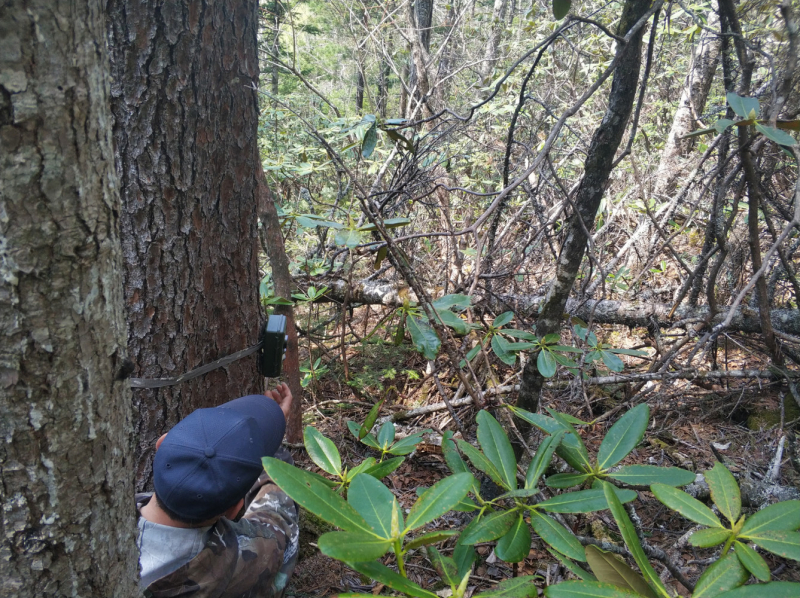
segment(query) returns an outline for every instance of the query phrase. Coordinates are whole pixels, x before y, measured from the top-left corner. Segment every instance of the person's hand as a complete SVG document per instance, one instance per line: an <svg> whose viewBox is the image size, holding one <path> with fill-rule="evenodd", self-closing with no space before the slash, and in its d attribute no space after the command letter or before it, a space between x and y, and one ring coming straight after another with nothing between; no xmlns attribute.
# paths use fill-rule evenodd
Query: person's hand
<svg viewBox="0 0 800 598"><path fill-rule="evenodd" d="M281 383L273 390L269 390L265 391L265 395L278 403L286 419L288 420L293 398L292 392L286 383Z"/></svg>

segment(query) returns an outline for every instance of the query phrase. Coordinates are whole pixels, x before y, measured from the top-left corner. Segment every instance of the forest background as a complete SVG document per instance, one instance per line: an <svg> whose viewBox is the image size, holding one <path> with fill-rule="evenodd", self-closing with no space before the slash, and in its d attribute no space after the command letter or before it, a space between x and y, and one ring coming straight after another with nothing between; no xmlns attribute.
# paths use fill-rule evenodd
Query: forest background
<svg viewBox="0 0 800 598"><path fill-rule="evenodd" d="M170 378L256 343L264 308L291 316L285 374L299 397L287 440L300 442L303 423L315 423L345 448L343 411L382 405L398 421L416 422L405 434L430 426L474 439L474 410L510 403L534 413L542 401L593 424L584 435L591 444L621 412L646 401L655 413L654 445L675 464L700 472L718 458L742 476L785 488L798 478L779 469L798 417L796 380L799 346L797 115L798 6L790 2L571 4L567 2L332 2L159 3L114 1L35 12L14 3L3 8L2 140L3 144L3 420L4 588L21 595L58 595L77 584L103 595L130 595L136 559L128 502L134 487L147 487L153 440L191 410L261 389L254 363L245 359L178 386L128 389L128 377ZM529 427L496 411L520 453ZM542 564L542 552L527 564L555 582L565 571ZM392 484L415 484L414 460L410 458ZM773 569L794 579L793 568L775 562Z"/></svg>

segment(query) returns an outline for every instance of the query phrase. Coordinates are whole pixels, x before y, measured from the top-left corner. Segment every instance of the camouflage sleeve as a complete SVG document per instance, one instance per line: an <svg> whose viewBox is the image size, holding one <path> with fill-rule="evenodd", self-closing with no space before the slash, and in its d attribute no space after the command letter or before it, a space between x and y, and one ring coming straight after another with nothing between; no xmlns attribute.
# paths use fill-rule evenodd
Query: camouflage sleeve
<svg viewBox="0 0 800 598"><path fill-rule="evenodd" d="M298 557L299 537L298 512L293 500L274 484L265 473L261 476L248 497L254 496L241 520L259 526L266 526L272 529L277 537L283 536L285 544L280 566L275 575L272 590L275 595L280 595L287 583Z"/></svg>

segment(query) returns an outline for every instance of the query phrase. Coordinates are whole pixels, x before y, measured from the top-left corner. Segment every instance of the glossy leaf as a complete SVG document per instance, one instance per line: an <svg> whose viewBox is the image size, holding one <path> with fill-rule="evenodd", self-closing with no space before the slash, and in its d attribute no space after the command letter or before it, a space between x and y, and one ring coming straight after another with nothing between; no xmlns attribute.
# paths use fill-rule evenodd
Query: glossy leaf
<svg viewBox="0 0 800 598"><path fill-rule="evenodd" d="M510 322L513 318L515 314L511 311L508 311L501 314L495 318L492 324L492 327L499 328Z"/></svg>
<svg viewBox="0 0 800 598"><path fill-rule="evenodd" d="M464 440L459 439L456 444L460 450L469 460L475 468L489 476L496 484L509 490L502 475L489 459L486 456Z"/></svg>
<svg viewBox="0 0 800 598"><path fill-rule="evenodd" d="M534 581L541 579L541 577L532 575L505 579L491 589L474 595L473 598L497 598L501 597L512 598L535 598L538 594L538 588Z"/></svg>
<svg viewBox="0 0 800 598"><path fill-rule="evenodd" d="M387 586L392 589L418 598L440 598L435 594L426 590L389 568L376 561L368 562L349 562L348 565L356 571Z"/></svg>
<svg viewBox="0 0 800 598"><path fill-rule="evenodd" d="M396 458L387 459L363 471L363 473L367 474L379 480L390 474L400 467L404 461L404 457L394 457Z"/></svg>
<svg viewBox="0 0 800 598"><path fill-rule="evenodd" d="M495 549L495 553L497 557L504 561L513 563L522 561L528 555L531 545L531 532L529 527L520 512L518 517L506 534L501 537L498 542Z"/></svg>
<svg viewBox="0 0 800 598"><path fill-rule="evenodd" d="M624 459L641 441L649 423L650 413L648 405L643 403L630 410L617 421L607 432L598 451L597 464L601 470L609 469Z"/></svg>
<svg viewBox="0 0 800 598"><path fill-rule="evenodd" d="M710 566L701 576L698 580L692 595L693 598L713 598L726 591L737 587L745 583L749 578L749 573L742 565L736 555L732 553L728 553Z"/></svg>
<svg viewBox="0 0 800 598"><path fill-rule="evenodd" d="M770 580L771 575L769 567L762 557L751 547L741 542L735 541L734 546L735 556L748 571L760 580L765 582Z"/></svg>
<svg viewBox="0 0 800 598"><path fill-rule="evenodd" d="M724 133L727 128L734 124L734 121L727 119L719 119L714 125L714 129L720 134Z"/></svg>
<svg viewBox="0 0 800 598"><path fill-rule="evenodd" d="M800 532L790 531L768 530L755 533L749 533L746 537L754 542L760 547L779 556L797 561L800 561Z"/></svg>
<svg viewBox="0 0 800 598"><path fill-rule="evenodd" d="M758 101L756 98L740 96L734 92L727 92L726 97L729 105L736 114L742 118L753 118L758 116L760 111L760 106Z"/></svg>
<svg viewBox="0 0 800 598"><path fill-rule="evenodd" d="M537 368L539 372L543 377L548 378L552 377L555 375L557 367L557 362L550 350L542 349L537 356Z"/></svg>
<svg viewBox="0 0 800 598"><path fill-rule="evenodd" d="M571 0L552 0L552 8L554 17L556 20L560 20L564 18L568 13L571 7Z"/></svg>
<svg viewBox="0 0 800 598"><path fill-rule="evenodd" d="M769 530L785 530L790 531L800 528L800 500L790 500L777 503L769 506L757 512L746 520L740 532L743 536L749 533L756 533Z"/></svg>
<svg viewBox="0 0 800 598"><path fill-rule="evenodd" d="M347 502L358 512L377 534L384 538L392 538L391 527L392 509L396 507L397 499L385 485L370 475L362 474L356 476L351 483L348 492Z"/></svg>
<svg viewBox="0 0 800 598"><path fill-rule="evenodd" d="M407 455L414 451L419 443L423 441L422 433L415 433L399 440L391 446L388 452L394 455Z"/></svg>
<svg viewBox="0 0 800 598"><path fill-rule="evenodd" d="M599 582L609 583L648 598L658 598L641 575L637 574L620 556L602 550L595 545L588 545L585 550L588 563Z"/></svg>
<svg viewBox="0 0 800 598"><path fill-rule="evenodd" d="M373 457L369 457L356 466L346 472L346 476L348 481L352 481L353 478L359 474L362 473L371 468L376 464L376 459Z"/></svg>
<svg viewBox="0 0 800 598"><path fill-rule="evenodd" d="M471 305L471 297L463 294L448 294L432 302L433 307L438 310L447 309L454 307L460 310L465 309Z"/></svg>
<svg viewBox="0 0 800 598"><path fill-rule="evenodd" d="M608 583L579 581L566 581L556 585L552 585L545 588L544 595L547 598L641 598L641 595Z"/></svg>
<svg viewBox="0 0 800 598"><path fill-rule="evenodd" d="M696 475L688 470L675 467L661 467L650 465L628 465L620 468L618 470L608 474L609 477L627 484L638 486L649 486L656 483L660 483L670 486L683 486L694 482Z"/></svg>
<svg viewBox="0 0 800 598"><path fill-rule="evenodd" d="M325 485L303 470L271 457L264 457L262 461L265 470L272 480L291 498L301 506L327 522L340 528L345 531L374 533L371 528L359 513L341 497Z"/></svg>
<svg viewBox="0 0 800 598"><path fill-rule="evenodd" d="M757 130L770 140L780 145L791 146L798 142L790 135L778 129L766 125L756 124L755 126Z"/></svg>
<svg viewBox="0 0 800 598"><path fill-rule="evenodd" d="M428 324L423 322L412 316L408 316L406 323L413 343L416 349L428 360L435 360L439 350L441 343L434 330Z"/></svg>
<svg viewBox="0 0 800 598"><path fill-rule="evenodd" d="M453 329L457 334L464 335L469 334L470 327L467 322L451 311L446 309L441 309L436 311L443 324Z"/></svg>
<svg viewBox="0 0 800 598"><path fill-rule="evenodd" d="M615 372L621 372L624 368L624 362L615 354L605 350L601 350L600 355L605 365L611 370Z"/></svg>
<svg viewBox="0 0 800 598"><path fill-rule="evenodd" d="M547 477L546 484L548 487L562 489L570 488L582 484L591 477L591 474L563 473Z"/></svg>
<svg viewBox="0 0 800 598"><path fill-rule="evenodd" d="M457 534L458 532L454 530L447 530L445 531L439 531L428 533L413 539L404 546L404 550L407 551L432 544L438 543L448 539Z"/></svg>
<svg viewBox="0 0 800 598"><path fill-rule="evenodd" d="M492 336L490 343L492 349L497 357L506 364L512 366L516 363L516 354L511 351L507 346L509 343L499 335L497 334Z"/></svg>
<svg viewBox="0 0 800 598"><path fill-rule="evenodd" d="M347 562L356 562L373 560L382 556L388 551L392 544L390 540L359 532L328 532L318 538L318 546L321 552L330 557Z"/></svg>
<svg viewBox="0 0 800 598"><path fill-rule="evenodd" d="M637 536L635 528L623 506L617 497L613 487L610 483L602 482L603 489L605 493L609 508L618 526L624 541L645 579L653 590L664 598L670 598L669 594L647 558Z"/></svg>
<svg viewBox="0 0 800 598"><path fill-rule="evenodd" d="M541 508L550 512L565 513L587 513L596 511L605 510L608 506L603 489L590 489L561 494L537 504L537 508ZM614 488L615 492L621 503L629 502L637 498L636 491L619 489Z"/></svg>
<svg viewBox="0 0 800 598"><path fill-rule="evenodd" d="M381 427L378 433L377 438L379 444L382 448L386 448L391 445L394 440L395 436L395 427L393 423L387 420Z"/></svg>
<svg viewBox="0 0 800 598"><path fill-rule="evenodd" d="M547 436L541 443L538 448L534 457L530 463L526 475L525 489L531 489L536 487L541 476L551 462L553 454L565 435L567 431L562 429L557 431L552 435Z"/></svg>
<svg viewBox="0 0 800 598"><path fill-rule="evenodd" d="M567 557L578 561L585 562L586 558L584 549L578 540L572 533L550 517L534 511L531 511L531 525L542 540Z"/></svg>
<svg viewBox="0 0 800 598"><path fill-rule="evenodd" d="M518 515L517 510L502 510L480 517L476 517L463 531L459 539L459 544L472 545L479 543L493 541L501 537L510 529L517 519Z"/></svg>
<svg viewBox="0 0 800 598"><path fill-rule="evenodd" d="M390 229L402 227L411 223L411 219L406 217L398 217L396 218L385 219L382 224L385 229ZM372 232L378 230L375 224L370 223L359 227L358 230L364 232Z"/></svg>
<svg viewBox="0 0 800 598"><path fill-rule="evenodd" d="M516 460L513 449L507 435L496 419L487 410L481 410L477 415L476 420L478 424L477 435L483 454L493 463L505 482L505 486L512 490L516 489Z"/></svg>
<svg viewBox="0 0 800 598"><path fill-rule="evenodd" d="M538 337L531 332L522 330L510 329L504 329L503 333L509 336L527 341L537 341Z"/></svg>
<svg viewBox="0 0 800 598"><path fill-rule="evenodd" d="M738 485L735 479L728 469L722 463L717 462L711 470L705 472L705 479L709 486L712 499L722 514L733 524L737 521L741 513L741 497Z"/></svg>
<svg viewBox="0 0 800 598"><path fill-rule="evenodd" d="M732 532L725 528L712 527L696 531L689 537L689 543L693 546L704 548L706 548L718 545L728 540Z"/></svg>
<svg viewBox="0 0 800 598"><path fill-rule="evenodd" d="M468 473L460 473L442 479L422 494L412 507L406 518L406 529L410 531L421 527L449 511L463 499L473 485L473 476Z"/></svg>
<svg viewBox="0 0 800 598"><path fill-rule="evenodd" d="M551 435L560 429L564 429L568 431L557 448L556 453L575 469L581 472L591 470L591 463L585 446L575 430L570 426L549 417L539 414L535 414L519 408L513 408L512 412L518 417Z"/></svg>
<svg viewBox="0 0 800 598"><path fill-rule="evenodd" d="M472 546L463 544L457 544L453 552L453 560L457 567L459 578L463 578L466 574L470 572L474 563L477 558L477 554Z"/></svg>
<svg viewBox="0 0 800 598"><path fill-rule="evenodd" d="M716 515L706 506L686 493L673 487L662 484L652 484L651 491L660 502L669 508L679 513L686 518L705 526L721 528L723 527Z"/></svg>
<svg viewBox="0 0 800 598"><path fill-rule="evenodd" d="M380 450L380 446L377 441L377 440L373 434L368 433L362 437L359 435L364 428L356 422L352 421L348 421L347 426L349 430L353 435L355 437L363 443L375 449Z"/></svg>
<svg viewBox="0 0 800 598"><path fill-rule="evenodd" d="M304 430L304 445L311 460L324 471L332 475L340 475L342 466L340 454L334 443L329 439L324 436L315 428L311 426L306 426Z"/></svg>

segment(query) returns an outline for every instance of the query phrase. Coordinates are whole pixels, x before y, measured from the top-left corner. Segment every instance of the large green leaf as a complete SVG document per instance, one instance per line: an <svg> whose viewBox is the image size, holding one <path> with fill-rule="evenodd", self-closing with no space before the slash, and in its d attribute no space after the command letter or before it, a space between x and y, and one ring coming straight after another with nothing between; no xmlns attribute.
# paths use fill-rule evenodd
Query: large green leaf
<svg viewBox="0 0 800 598"><path fill-rule="evenodd" d="M533 575L505 579L491 589L487 591L475 594L473 598L497 598L501 597L510 598L535 598L538 593L538 588L534 581L541 579L541 577Z"/></svg>
<svg viewBox="0 0 800 598"><path fill-rule="evenodd" d="M453 558L458 570L458 578L461 579L471 571L474 563L477 558L477 554L472 545L457 544L453 552Z"/></svg>
<svg viewBox="0 0 800 598"><path fill-rule="evenodd" d="M705 478L709 486L712 499L723 515L734 525L741 514L741 497L738 485L735 479L728 469L722 463L717 462L711 470L705 472Z"/></svg>
<svg viewBox="0 0 800 598"><path fill-rule="evenodd" d="M457 451L452 431L445 431L442 437L442 443L441 445L444 458L452 473L469 473L469 469Z"/></svg>
<svg viewBox="0 0 800 598"><path fill-rule="evenodd" d="M591 477L591 474L567 473L562 473L546 477L546 484L548 487L560 489L570 488L582 484Z"/></svg>
<svg viewBox="0 0 800 598"><path fill-rule="evenodd" d="M376 459L373 457L369 457L358 465L346 471L346 477L349 482L357 475L364 472L369 469L376 465Z"/></svg>
<svg viewBox="0 0 800 598"><path fill-rule="evenodd" d="M589 490L576 491L558 495L536 505L537 508L541 508L551 512L564 513L586 513L608 509L604 491L601 489L591 489ZM629 502L637 498L637 494L632 490L614 489L621 502Z"/></svg>
<svg viewBox="0 0 800 598"><path fill-rule="evenodd" d="M706 548L718 545L728 540L732 532L728 529L724 528L711 527L696 531L689 537L689 543L693 546L704 548Z"/></svg>
<svg viewBox="0 0 800 598"><path fill-rule="evenodd" d="M519 408L512 408L512 412L518 417L547 433L552 434L561 429L565 429L568 433L562 440L555 452L575 469L582 472L591 471L591 463L585 446L574 428L553 418L539 414L535 414Z"/></svg>
<svg viewBox="0 0 800 598"><path fill-rule="evenodd" d="M636 486L649 486L656 483L659 483L671 486L683 486L692 483L695 479L695 474L687 470L675 467L661 467L650 465L629 465L619 468L618 470L608 474L608 476L624 483Z"/></svg>
<svg viewBox="0 0 800 598"><path fill-rule="evenodd" d="M319 537L318 546L322 553L333 558L347 562L358 562L371 560L382 557L389 549L392 544L391 540L376 537L372 535L359 532L328 532Z"/></svg>
<svg viewBox="0 0 800 598"><path fill-rule="evenodd" d="M477 517L464 529L459 539L459 544L472 545L483 542L488 542L498 539L506 533L516 521L518 514L516 509L499 511L484 516Z"/></svg>
<svg viewBox="0 0 800 598"><path fill-rule="evenodd" d="M464 335L469 333L470 328L467 322L451 311L446 309L437 309L436 311L443 324L447 325L454 330L457 334Z"/></svg>
<svg viewBox="0 0 800 598"><path fill-rule="evenodd" d="M736 114L742 118L755 118L759 115L760 107L758 100L756 98L740 96L734 92L727 92L726 97L729 105Z"/></svg>
<svg viewBox="0 0 800 598"><path fill-rule="evenodd" d="M473 475L468 473L461 473L444 478L423 493L412 507L406 518L406 529L410 531L421 527L451 510L466 496L473 484Z"/></svg>
<svg viewBox="0 0 800 598"><path fill-rule="evenodd" d="M705 526L719 528L723 527L716 515L706 506L686 493L673 487L662 484L652 484L651 491L660 502L669 508L679 513L688 519Z"/></svg>
<svg viewBox="0 0 800 598"><path fill-rule="evenodd" d="M742 565L736 555L732 553L728 553L709 567L698 580L691 598L714 598L724 592L744 584L749 578L749 573Z"/></svg>
<svg viewBox="0 0 800 598"><path fill-rule="evenodd" d="M608 583L585 581L567 581L558 584L549 586L545 589L544 594L546 598L641 598L642 595Z"/></svg>
<svg viewBox="0 0 800 598"><path fill-rule="evenodd" d="M395 425L390 421L385 421L379 430L377 437L378 442L382 449L386 449L394 441L395 435Z"/></svg>
<svg viewBox="0 0 800 598"><path fill-rule="evenodd" d="M763 549L788 559L800 561L800 532L791 531L769 530L765 530L755 533L741 534L740 537L750 539Z"/></svg>
<svg viewBox="0 0 800 598"><path fill-rule="evenodd" d="M512 311L508 311L501 314L495 318L492 324L492 328L499 328L510 322L514 318L514 314Z"/></svg>
<svg viewBox="0 0 800 598"><path fill-rule="evenodd" d="M567 431L562 429L557 431L552 435L547 436L541 443L538 448L534 457L531 461L526 474L525 489L532 489L536 487L541 476L551 462L553 454L565 435Z"/></svg>
<svg viewBox="0 0 800 598"><path fill-rule="evenodd" d="M367 130L362 141L362 149L361 153L364 158L369 158L373 152L376 146L378 137L377 132L377 124L373 123Z"/></svg>
<svg viewBox="0 0 800 598"><path fill-rule="evenodd" d="M378 479L381 479L394 471L401 466L404 461L404 457L396 457L382 461L362 472Z"/></svg>
<svg viewBox="0 0 800 598"><path fill-rule="evenodd" d="M588 545L585 549L587 560L593 572L597 577L598 581L612 584L621 588L638 594L647 598L658 598L654 592L643 578L624 562L622 558L610 552L606 552L593 545Z"/></svg>
<svg viewBox="0 0 800 598"><path fill-rule="evenodd" d="M487 410L480 410L476 418L478 423L477 436L483 453L492 463L501 475L507 488L513 490L517 488L516 475L516 460L513 449L504 430L493 416Z"/></svg>
<svg viewBox="0 0 800 598"><path fill-rule="evenodd" d="M406 217L398 217L394 218L385 219L382 224L385 229L391 229L405 226L411 223L411 219ZM377 230L377 225L370 223L359 227L358 231L367 232L372 232Z"/></svg>
<svg viewBox="0 0 800 598"><path fill-rule="evenodd" d="M383 399L374 405L370 410L365 420L358 433L357 438L360 440L364 439L370 432L376 421L384 401ZM348 422L348 428L350 423Z"/></svg>
<svg viewBox="0 0 800 598"><path fill-rule="evenodd" d="M800 594L800 583L790 582L771 582L764 584L755 584L742 586L718 595L716 598L797 598Z"/></svg>
<svg viewBox="0 0 800 598"><path fill-rule="evenodd" d="M784 530L791 531L800 528L800 500L790 500L781 502L771 505L756 513L746 520L740 532L743 535L770 530Z"/></svg>
<svg viewBox="0 0 800 598"><path fill-rule="evenodd" d="M550 517L533 510L531 513L531 524L535 531L540 537L544 541L556 550L567 557L578 561L585 562L586 558L584 549L578 540L572 533Z"/></svg>
<svg viewBox="0 0 800 598"><path fill-rule="evenodd" d="M756 124L755 126L757 130L770 140L780 145L791 146L798 142L790 135L778 129L766 125Z"/></svg>
<svg viewBox="0 0 800 598"><path fill-rule="evenodd" d="M744 543L736 541L734 547L735 556L747 570L760 580L765 582L770 580L771 575L769 567L762 557L752 548Z"/></svg>
<svg viewBox="0 0 800 598"><path fill-rule="evenodd" d="M539 372L543 377L548 378L552 377L555 375L557 367L557 362L552 352L546 349L542 349L538 354L537 359L537 368Z"/></svg>
<svg viewBox="0 0 800 598"><path fill-rule="evenodd" d="M395 455L405 455L409 454L415 450L417 445L422 441L423 434L420 432L408 436L399 440L391 446L388 452Z"/></svg>
<svg viewBox="0 0 800 598"><path fill-rule="evenodd" d="M357 532L364 532L375 535L370 526L353 507L324 484L303 470L271 457L263 457L262 462L265 470L270 477L287 495L304 508L327 522L346 531Z"/></svg>
<svg viewBox="0 0 800 598"><path fill-rule="evenodd" d="M571 0L552 0L552 6L553 14L556 20L560 20L565 17L568 13L571 7Z"/></svg>
<svg viewBox="0 0 800 598"><path fill-rule="evenodd" d="M439 350L441 343L434 330L428 324L423 322L412 316L408 316L407 321L407 326L416 349L428 360L435 360Z"/></svg>
<svg viewBox="0 0 800 598"><path fill-rule="evenodd" d="M329 439L324 436L312 426L306 426L304 430L304 445L310 458L318 466L324 471L332 475L340 475L342 466L340 454L334 443Z"/></svg>
<svg viewBox="0 0 800 598"><path fill-rule="evenodd" d="M555 558L567 569L577 577L585 581L597 581L597 578L591 573L590 573L562 554L548 546L545 546L546 550Z"/></svg>
<svg viewBox="0 0 800 598"><path fill-rule="evenodd" d="M392 509L397 507L397 500L390 490L374 477L367 474L359 474L354 478L349 487L347 501L365 520L380 537L387 538L392 538L391 528Z"/></svg>
<svg viewBox="0 0 800 598"><path fill-rule="evenodd" d="M629 411L614 424L605 435L598 452L597 464L600 469L604 470L614 466L627 456L641 441L647 428L650 415L648 404L642 403Z"/></svg>
<svg viewBox="0 0 800 598"><path fill-rule="evenodd" d="M409 551L418 548L422 546L426 546L446 540L458 533L456 530L444 530L442 531L437 531L426 534L413 539L404 546L404 551Z"/></svg>
<svg viewBox="0 0 800 598"><path fill-rule="evenodd" d="M624 364L620 358L613 353L609 351L601 350L600 353L601 358L605 365L611 370L615 372L621 372L624 368Z"/></svg>
<svg viewBox="0 0 800 598"><path fill-rule="evenodd" d="M618 526L624 541L645 579L653 590L664 598L671 598L669 594L647 558L637 536L635 528L623 506L617 497L613 486L607 482L601 482L605 493L609 508Z"/></svg>
<svg viewBox="0 0 800 598"><path fill-rule="evenodd" d="M518 518L506 534L501 537L498 542L495 549L495 553L497 557L504 561L513 563L522 561L528 555L531 545L531 532L520 511Z"/></svg>
<svg viewBox="0 0 800 598"><path fill-rule="evenodd" d="M368 432L361 437L364 427L353 421L348 421L346 425L355 438L374 449L380 450L380 446L377 441L376 437L372 434ZM371 409L370 414L373 413Z"/></svg>
<svg viewBox="0 0 800 598"><path fill-rule="evenodd" d="M432 302L433 307L438 310L454 308L455 306L459 311L465 309L471 305L471 297L463 294L448 294Z"/></svg>
<svg viewBox="0 0 800 598"><path fill-rule="evenodd" d="M435 594L422 588L398 573L376 561L368 562L349 562L348 564L352 569L397 591L419 598L440 598Z"/></svg>
<svg viewBox="0 0 800 598"><path fill-rule="evenodd" d="M497 357L507 365L512 366L516 363L516 355L509 346L509 342L502 338L498 333L492 336L490 344L492 349Z"/></svg>
<svg viewBox="0 0 800 598"><path fill-rule="evenodd" d="M468 458L475 468L489 476L496 484L507 489L505 480L501 474L493 464L486 456L464 440L459 439L457 442L458 447L464 455Z"/></svg>

